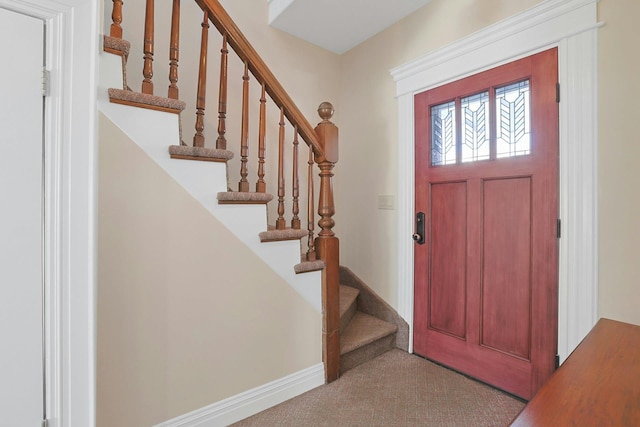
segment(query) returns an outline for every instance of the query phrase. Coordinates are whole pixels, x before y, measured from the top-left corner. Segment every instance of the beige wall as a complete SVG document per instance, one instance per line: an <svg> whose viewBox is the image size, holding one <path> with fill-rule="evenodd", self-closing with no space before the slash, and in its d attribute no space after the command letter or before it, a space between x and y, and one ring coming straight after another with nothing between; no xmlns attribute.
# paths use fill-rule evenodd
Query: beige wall
<svg viewBox="0 0 640 427"><path fill-rule="evenodd" d="M105 117L100 114L99 155L99 196L97 410L98 426L138 427L149 426L202 407L314 365L321 362L321 316L279 277L149 158Z"/></svg>
<svg viewBox="0 0 640 427"><path fill-rule="evenodd" d="M640 88L640 51L638 44L640 29L638 22L640 15L640 2L633 0L601 0L598 8L599 20L606 24L599 31L599 246L599 315L640 325L640 281L638 271L640 264L640 168L638 164L640 157L640 134L638 127Z"/></svg>

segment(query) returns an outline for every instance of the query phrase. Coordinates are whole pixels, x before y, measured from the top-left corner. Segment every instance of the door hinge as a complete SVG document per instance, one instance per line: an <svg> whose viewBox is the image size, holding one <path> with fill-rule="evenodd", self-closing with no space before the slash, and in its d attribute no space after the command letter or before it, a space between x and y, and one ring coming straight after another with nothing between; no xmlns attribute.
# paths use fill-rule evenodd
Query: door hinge
<svg viewBox="0 0 640 427"><path fill-rule="evenodd" d="M556 354L555 357L555 369L558 369L560 365L560 358L559 354Z"/></svg>
<svg viewBox="0 0 640 427"><path fill-rule="evenodd" d="M560 101L560 83L556 83L556 102L559 103Z"/></svg>
<svg viewBox="0 0 640 427"><path fill-rule="evenodd" d="M44 97L49 96L50 92L50 71L43 67L42 70L42 80L41 78L42 86L42 96Z"/></svg>
<svg viewBox="0 0 640 427"><path fill-rule="evenodd" d="M558 239L561 238L561 219L557 219L557 237Z"/></svg>

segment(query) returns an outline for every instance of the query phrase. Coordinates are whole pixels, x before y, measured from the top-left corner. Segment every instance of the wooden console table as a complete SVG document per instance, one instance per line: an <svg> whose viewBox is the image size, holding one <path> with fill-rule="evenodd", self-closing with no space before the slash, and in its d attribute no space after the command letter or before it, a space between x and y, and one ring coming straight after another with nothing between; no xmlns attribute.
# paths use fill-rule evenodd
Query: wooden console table
<svg viewBox="0 0 640 427"><path fill-rule="evenodd" d="M601 319L581 343L512 422L511 426L522 427L559 427L574 426L615 427L640 426L640 326L605 319Z"/></svg>

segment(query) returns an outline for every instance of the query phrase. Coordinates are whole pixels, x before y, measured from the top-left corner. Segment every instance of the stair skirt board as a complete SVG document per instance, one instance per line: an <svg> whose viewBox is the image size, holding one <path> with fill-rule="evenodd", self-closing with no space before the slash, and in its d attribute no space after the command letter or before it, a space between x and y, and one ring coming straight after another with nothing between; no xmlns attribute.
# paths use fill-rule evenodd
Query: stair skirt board
<svg viewBox="0 0 640 427"><path fill-rule="evenodd" d="M196 162L189 160L170 159L168 147L172 145L180 145L178 115L170 113L115 104L109 102L106 91L100 91L99 96L99 110L152 158L157 164L229 229L232 233L262 259L304 299L314 307L318 312L322 312L321 281L321 271L314 271L303 274L297 274L293 267L300 262L300 241L283 241L264 244L260 242L259 233L267 230L266 206L250 204L236 205L220 204L216 198L217 193L227 193L227 171L225 163L209 162ZM154 126L139 126L145 123L154 123Z"/></svg>
<svg viewBox="0 0 640 427"><path fill-rule="evenodd" d="M243 419L290 399L324 384L324 368L322 363L311 367L269 383L191 412L153 426L154 427L214 427L225 426Z"/></svg>

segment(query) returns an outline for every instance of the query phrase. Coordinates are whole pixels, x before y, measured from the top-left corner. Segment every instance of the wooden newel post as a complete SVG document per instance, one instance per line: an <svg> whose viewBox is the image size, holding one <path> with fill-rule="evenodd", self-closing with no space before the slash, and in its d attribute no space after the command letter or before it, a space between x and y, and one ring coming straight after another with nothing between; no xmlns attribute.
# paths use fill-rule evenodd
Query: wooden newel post
<svg viewBox="0 0 640 427"><path fill-rule="evenodd" d="M315 241L315 247L318 257L326 263L322 276L323 318L323 358L325 365L325 375L327 383L336 380L339 376L340 371L339 294L339 242L333 231L335 223L332 217L335 213L335 208L333 194L333 169L338 160L338 129L330 120L334 112L333 106L329 102L324 102L318 107L318 112L323 121L316 126L315 130L323 149L323 155L316 154L315 160L320 170L320 191L318 209L320 231Z"/></svg>

